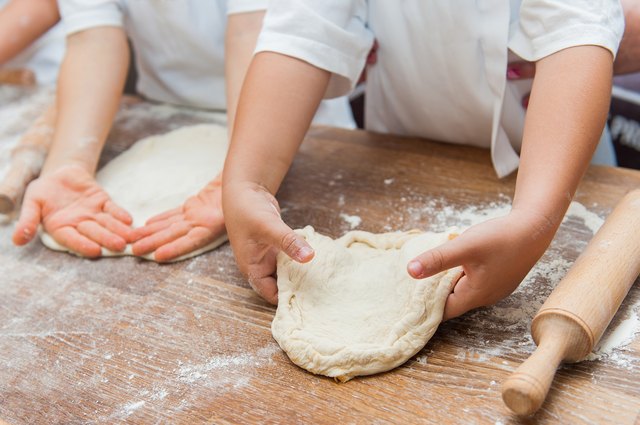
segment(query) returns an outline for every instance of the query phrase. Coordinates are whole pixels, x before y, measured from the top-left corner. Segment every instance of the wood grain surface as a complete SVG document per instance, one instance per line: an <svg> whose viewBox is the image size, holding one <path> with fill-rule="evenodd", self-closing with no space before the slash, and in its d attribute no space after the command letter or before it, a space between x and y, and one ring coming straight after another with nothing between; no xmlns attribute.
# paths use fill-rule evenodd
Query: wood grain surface
<svg viewBox="0 0 640 425"><path fill-rule="evenodd" d="M546 255L518 291L495 306L478 310L442 324L424 349L404 365L388 373L357 379L344 384L308 373L292 364L271 337L270 326L275 310L252 291L237 270L229 244L190 260L164 266L133 258L82 259L69 254L49 251L36 241L21 249L11 245L12 222L0 228L0 418L10 424L177 423L281 423L578 424L637 424L640 419L640 336L631 334L632 342L596 360L561 367L546 402L535 417L521 420L511 415L500 399L500 384L535 349L527 328L531 318L594 233L577 216L566 220ZM515 177L497 180L487 151L414 139L324 128L312 129L278 195L286 222L294 228L310 224L321 232L337 237L354 227L374 232L438 227L462 217L459 212L508 205L513 193ZM119 115L100 164L105 163L141 137L188 124L220 119L211 114L144 103L125 107ZM624 193L640 185L640 172L614 168L591 167L575 199L593 215L602 219ZM614 322L614 326L638 313L640 290L636 282Z"/></svg>

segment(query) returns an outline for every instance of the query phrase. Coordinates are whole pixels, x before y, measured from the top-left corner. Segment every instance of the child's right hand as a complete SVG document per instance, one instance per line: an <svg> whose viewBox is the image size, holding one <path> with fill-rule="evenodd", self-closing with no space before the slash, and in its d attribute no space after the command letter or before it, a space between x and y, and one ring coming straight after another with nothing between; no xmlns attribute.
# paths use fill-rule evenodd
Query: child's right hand
<svg viewBox="0 0 640 425"><path fill-rule="evenodd" d="M276 257L279 252L283 251L294 260L301 263L306 263L313 258L314 252L304 238L296 233L281 220L279 206L275 198L266 188L254 183L243 182L223 186L223 207L228 236L231 244L240 270L255 291L270 303L277 304L277 288L275 276L276 268Z"/></svg>
<svg viewBox="0 0 640 425"><path fill-rule="evenodd" d="M127 212L112 201L109 196L97 183L92 175L80 166L66 166L32 181L26 191L20 216L13 235L13 242L17 245L25 245L35 236L38 225L42 223L44 230L52 236L57 242L75 252L88 257L97 257L101 255L102 247L118 252L124 250L128 242L132 241L131 217Z"/></svg>

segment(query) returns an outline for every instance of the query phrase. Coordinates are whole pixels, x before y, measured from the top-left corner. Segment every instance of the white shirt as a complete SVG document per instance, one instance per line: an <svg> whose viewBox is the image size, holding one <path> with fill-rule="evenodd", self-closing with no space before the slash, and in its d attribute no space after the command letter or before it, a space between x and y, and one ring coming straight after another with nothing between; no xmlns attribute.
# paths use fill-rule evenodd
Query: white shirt
<svg viewBox="0 0 640 425"><path fill-rule="evenodd" d="M65 36L64 31L61 25L56 25L12 59L4 64L3 67L9 69L20 69L25 68L34 72L36 76L36 82L39 84L48 85L56 82L59 69L65 50ZM5 6L8 0L0 0L0 8Z"/></svg>
<svg viewBox="0 0 640 425"><path fill-rule="evenodd" d="M375 35L379 44L377 64L369 67L367 73L365 122L368 130L416 136L453 143L490 147L494 166L499 176L505 176L517 168L524 116L517 85L505 82L508 54L533 62L567 47L587 44L602 46L615 54L625 25L618 0L475 0L398 0L277 0L270 3L256 51L274 51L301 59L333 73L326 96L341 95L351 89L358 79Z"/></svg>
<svg viewBox="0 0 640 425"><path fill-rule="evenodd" d="M157 101L218 110L226 110L224 71L224 40L227 14L266 10L266 0L191 0L187 1L149 0L59 0L59 6L67 34L101 26L120 26L124 27L133 44L138 75L137 91L146 97ZM325 107L324 122L337 125L354 122L344 98L341 103Z"/></svg>

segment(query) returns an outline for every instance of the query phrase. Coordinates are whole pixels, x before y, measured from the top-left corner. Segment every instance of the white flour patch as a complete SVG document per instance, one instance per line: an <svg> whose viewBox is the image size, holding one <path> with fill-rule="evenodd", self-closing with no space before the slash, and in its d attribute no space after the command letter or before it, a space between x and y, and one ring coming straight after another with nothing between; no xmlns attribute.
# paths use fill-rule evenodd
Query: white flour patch
<svg viewBox="0 0 640 425"><path fill-rule="evenodd" d="M125 410L123 412L125 416L129 416L142 407L147 402L143 401L136 401L138 402L133 402L128 404L124 406L123 410Z"/></svg>
<svg viewBox="0 0 640 425"><path fill-rule="evenodd" d="M348 215L344 213L340 213L340 218L346 222L350 227L350 229L354 229L358 227L362 222L362 220L360 216L354 215Z"/></svg>
<svg viewBox="0 0 640 425"><path fill-rule="evenodd" d="M227 376L229 372L236 369L257 368L270 364L272 356L280 349L275 345L259 348L255 354L246 353L234 355L227 355L215 356L209 359L205 363L199 364L180 364L177 372L178 380L188 384L195 384L197 381L199 385L212 386L218 386L221 384L233 382L231 381L221 382L219 376Z"/></svg>
<svg viewBox="0 0 640 425"><path fill-rule="evenodd" d="M633 342L635 338L640 332L640 301L639 301L629 308L631 311L627 318L616 323L611 324L598 343L594 351L587 356L586 360L590 361L597 360L607 360L612 361L620 366L631 368L633 363L624 356L624 349Z"/></svg>

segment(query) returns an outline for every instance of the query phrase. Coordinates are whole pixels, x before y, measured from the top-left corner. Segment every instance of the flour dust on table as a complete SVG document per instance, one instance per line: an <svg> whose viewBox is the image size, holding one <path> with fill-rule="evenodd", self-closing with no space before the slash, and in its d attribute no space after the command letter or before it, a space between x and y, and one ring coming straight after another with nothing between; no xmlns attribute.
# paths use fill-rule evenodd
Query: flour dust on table
<svg viewBox="0 0 640 425"><path fill-rule="evenodd" d="M139 141L130 148L104 166L97 174L96 180L107 192L115 203L129 212L133 219L133 227L140 227L150 218L165 211L181 206L189 197L195 195L222 171L228 144L226 128L218 125L201 124L183 127L165 134L150 136ZM192 257L213 249L226 241L226 234L206 246L175 259L177 261ZM44 245L53 250L71 252L69 249L59 244L45 231L39 234ZM123 252L112 252L103 247L101 256L116 256L133 255L130 244ZM154 252L141 257L150 260L154 260Z"/></svg>
<svg viewBox="0 0 640 425"><path fill-rule="evenodd" d="M444 243L455 235L449 232L437 233L424 233L416 231L375 234L363 231L351 231L336 240L315 232L311 226L296 230L315 249L315 257L310 263L299 264L280 252L277 259L278 289L278 308L272 324L272 335L294 363L311 372L331 377L344 383L356 376L373 374L389 370L402 364L423 348L435 331L442 320L446 299L462 272L460 268L451 269L425 279L414 280L406 270L408 262L420 253Z"/></svg>

